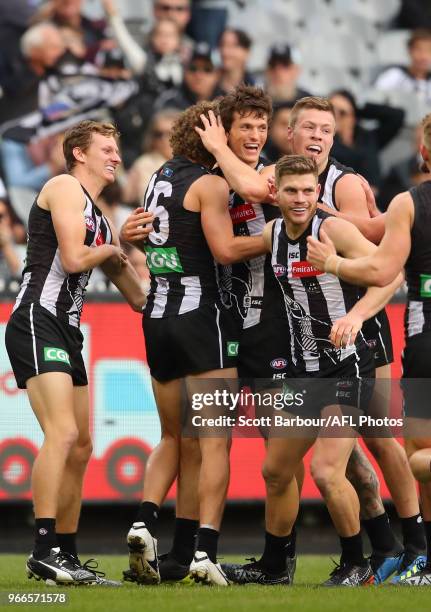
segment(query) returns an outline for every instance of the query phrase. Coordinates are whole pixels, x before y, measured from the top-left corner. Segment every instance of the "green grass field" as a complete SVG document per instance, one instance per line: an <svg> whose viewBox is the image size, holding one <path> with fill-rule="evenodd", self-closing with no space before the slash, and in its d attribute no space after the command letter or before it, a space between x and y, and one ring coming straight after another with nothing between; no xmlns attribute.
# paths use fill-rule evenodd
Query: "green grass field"
<svg viewBox="0 0 431 612"><path fill-rule="evenodd" d="M235 611L275 610L308 612L359 611L363 612L402 611L409 609L419 612L431 610L431 591L426 588L393 587L388 585L350 589L326 589L316 586L327 578L333 564L328 557L316 556L303 556L299 559L294 587L260 587L256 586L223 588L217 587L169 585L156 587L141 587L128 583L121 588L86 587L76 588L72 587L66 588L48 587L43 583L27 579L24 569L25 555L0 555L0 607L18 610L42 609L40 604L7 604L7 594L12 592L29 593L67 593L68 605L42 604L45 609L64 609L68 611L120 612L134 610L147 610L152 612ZM99 556L100 567L112 578L119 578L127 563L126 556Z"/></svg>

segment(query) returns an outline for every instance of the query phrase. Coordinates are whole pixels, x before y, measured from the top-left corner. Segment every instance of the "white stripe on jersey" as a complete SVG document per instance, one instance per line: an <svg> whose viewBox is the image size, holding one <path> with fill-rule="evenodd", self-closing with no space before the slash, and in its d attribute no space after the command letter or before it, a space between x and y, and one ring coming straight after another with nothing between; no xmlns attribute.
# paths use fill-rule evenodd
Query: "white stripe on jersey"
<svg viewBox="0 0 431 612"><path fill-rule="evenodd" d="M34 329L33 308L34 304L32 303L31 302L30 311L30 324L32 340L33 349L33 353L35 368L36 375L39 375L39 371L37 355L36 342Z"/></svg>
<svg viewBox="0 0 431 612"><path fill-rule="evenodd" d="M166 278L158 276L153 276L156 283L156 289L154 292L154 297L153 308L151 312L151 318L162 318L166 307L168 297L169 287L169 282Z"/></svg>
<svg viewBox="0 0 431 612"><path fill-rule="evenodd" d="M201 284L199 276L185 276L181 278L181 284L185 286L185 291L178 314L183 314L195 309L199 308L200 301L202 294Z"/></svg>
<svg viewBox="0 0 431 612"><path fill-rule="evenodd" d="M223 357L223 346L222 337L219 319L220 321L220 311L216 304L215 303L216 312L217 310L216 321L218 331L219 345L220 366L220 370L224 368Z"/></svg>
<svg viewBox="0 0 431 612"><path fill-rule="evenodd" d="M422 333L424 328L425 323L424 308L424 302L412 300L408 302L407 309L407 336L410 337L417 334Z"/></svg>
<svg viewBox="0 0 431 612"><path fill-rule="evenodd" d="M23 276L23 278L20 290L18 294L13 308L13 312L18 308L21 302L22 298L23 295L30 281L31 277L31 272L26 272Z"/></svg>
<svg viewBox="0 0 431 612"><path fill-rule="evenodd" d="M381 333L381 330L382 326L377 316L374 317L375 323L376 323L379 330L378 335L382 348L383 348L385 361L388 363L388 358L386 348L383 337Z"/></svg>
<svg viewBox="0 0 431 612"><path fill-rule="evenodd" d="M333 200L333 189L335 181L343 174L343 170L339 169L335 165L331 164L327 176L325 184L325 188L322 196L322 200L325 205L334 209L338 209L337 208Z"/></svg>
<svg viewBox="0 0 431 612"><path fill-rule="evenodd" d="M66 277L67 276L62 266L60 256L59 248L57 248L52 262L51 267L41 291L39 300L40 304L55 316L57 316L57 310L55 306L56 303Z"/></svg>

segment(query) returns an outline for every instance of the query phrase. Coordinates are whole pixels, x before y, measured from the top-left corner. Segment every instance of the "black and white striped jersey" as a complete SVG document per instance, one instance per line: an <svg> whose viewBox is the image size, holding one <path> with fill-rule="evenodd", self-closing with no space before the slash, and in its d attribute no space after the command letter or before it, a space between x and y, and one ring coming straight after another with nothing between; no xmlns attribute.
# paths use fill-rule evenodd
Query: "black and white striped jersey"
<svg viewBox="0 0 431 612"><path fill-rule="evenodd" d="M318 201L333 209L338 210L335 198L335 191L337 182L346 174L357 174L353 169L338 162L335 158L329 157L327 166L319 176L320 191Z"/></svg>
<svg viewBox="0 0 431 612"><path fill-rule="evenodd" d="M219 281L223 304L228 308L232 309L244 328L249 328L268 318L285 316L282 295L272 272L270 254L226 266L219 266ZM267 204L253 203L247 202L235 192L230 191L229 210L232 221L235 236L254 236L261 235L267 222L280 216L279 207ZM259 172L269 163L261 159L256 169Z"/></svg>
<svg viewBox="0 0 431 612"><path fill-rule="evenodd" d="M69 274L64 271L61 263L59 247L50 212L38 206L36 197L30 212L28 224L28 237L26 261L20 290L17 296L14 311L22 304L38 303L61 320L75 327L79 327L86 287L92 271ZM108 221L93 202L87 191L83 188L85 196L85 206L83 210L83 220L86 226L86 234L84 244L89 247L93 247L112 243L112 234Z"/></svg>
<svg viewBox="0 0 431 612"><path fill-rule="evenodd" d="M414 206L414 221L411 231L411 251L405 266L406 278L408 289L408 299L405 314L405 338L424 332L431 332L431 181L427 181L409 190Z"/></svg>
<svg viewBox="0 0 431 612"><path fill-rule="evenodd" d="M153 229L149 236L145 250L151 278L150 288L144 312L147 317L158 318L180 315L196 309L205 304L214 304L219 295L215 262L207 243L201 225L201 214L187 210L183 206L184 197L192 184L201 177L210 173L207 169L182 157L176 157L165 163L152 177L145 193L145 209L154 214Z"/></svg>
<svg viewBox="0 0 431 612"><path fill-rule="evenodd" d="M308 236L318 237L321 224L329 215L318 210L305 231L298 239L292 240L288 237L284 220L280 218L274 222L272 232L272 269L283 291L286 310L289 321L292 364L297 371L307 373L329 370L349 356L355 353L363 342L361 334L355 344L343 349L336 349L328 339L333 323L348 312L358 300L358 287L349 284L330 274L322 273L312 266L306 259Z"/></svg>

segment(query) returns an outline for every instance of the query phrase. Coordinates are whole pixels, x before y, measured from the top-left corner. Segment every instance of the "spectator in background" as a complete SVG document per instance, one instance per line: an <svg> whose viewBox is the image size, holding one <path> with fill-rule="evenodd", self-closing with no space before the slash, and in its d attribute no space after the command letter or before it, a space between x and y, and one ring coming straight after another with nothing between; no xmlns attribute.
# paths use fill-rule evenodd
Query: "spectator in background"
<svg viewBox="0 0 431 612"><path fill-rule="evenodd" d="M375 87L380 90L385 91L397 90L415 93L426 102L431 103L431 30L423 29L416 29L412 34L408 41L408 51L411 63L407 66L392 66L383 71L377 78L375 83Z"/></svg>
<svg viewBox="0 0 431 612"><path fill-rule="evenodd" d="M255 78L247 71L247 62L249 58L252 42L250 37L243 31L239 29L228 28L223 33L220 39L219 50L221 61L219 85L224 93L229 93L242 83L249 85L255 85Z"/></svg>
<svg viewBox="0 0 431 612"><path fill-rule="evenodd" d="M275 45L270 51L263 87L272 98L274 104L279 103L288 102L293 103L300 98L311 95L310 93L299 88L297 84L300 74L300 66L294 61L291 47L287 45Z"/></svg>
<svg viewBox="0 0 431 612"><path fill-rule="evenodd" d="M48 23L42 23L31 27L25 32L20 41L20 55L15 60L11 67L11 72L4 76L0 84L3 90L3 96L0 100L0 117L3 122L22 116L35 110L39 107L39 84L48 71L54 67L65 51L65 45L58 27Z"/></svg>
<svg viewBox="0 0 431 612"><path fill-rule="evenodd" d="M192 9L191 18L187 30L193 40L197 42L205 42L210 46L211 50L216 50L227 22L229 5L232 0L192 0Z"/></svg>
<svg viewBox="0 0 431 612"><path fill-rule="evenodd" d="M270 125L268 139L263 151L268 160L274 163L278 161L282 156L291 154L292 153L289 140L288 139L290 113L294 103L289 102L285 102L274 106L273 109L273 113Z"/></svg>
<svg viewBox="0 0 431 612"><path fill-rule="evenodd" d="M183 61L188 61L193 45L193 41L186 35L186 29L191 17L191 4L190 0L153 0L153 13L155 22L163 18L171 18L177 23L180 33L181 38L180 47L180 53Z"/></svg>
<svg viewBox="0 0 431 612"><path fill-rule="evenodd" d="M381 170L379 156L380 151L397 135L403 124L404 116L404 110L385 105L366 103L364 107L358 108L355 98L349 91L339 90L332 93L329 99L333 105L335 111L337 131L331 153L337 160L346 165L352 167L366 178L375 190L379 190L381 179ZM377 123L377 127L373 129L365 128L358 122L362 119L374 119Z"/></svg>
<svg viewBox="0 0 431 612"><path fill-rule="evenodd" d="M124 189L124 201L130 204L142 205L146 188L153 173L164 163L172 157L172 151L170 143L170 137L173 124L180 113L177 111L168 109L155 114L152 119L144 140L143 147L143 153L134 163L128 173L126 183Z"/></svg>
<svg viewBox="0 0 431 612"><path fill-rule="evenodd" d="M25 253L25 245L17 245L17 241L23 242L24 229L22 225L13 214L9 204L8 204L6 191L3 183L0 178L0 281L19 276L23 267L23 261Z"/></svg>
<svg viewBox="0 0 431 612"><path fill-rule="evenodd" d="M391 27L402 29L431 28L431 3L426 0L402 0L400 10Z"/></svg>
<svg viewBox="0 0 431 612"><path fill-rule="evenodd" d="M190 59L184 69L184 76L182 85L178 88L173 88L162 93L155 102L154 107L155 111L171 108L180 110L184 110L200 101L208 100L210 101L223 93L219 86L219 72L213 63L211 51L206 43L198 43L195 46Z"/></svg>
<svg viewBox="0 0 431 612"><path fill-rule="evenodd" d="M417 127L414 133L414 140L411 154L405 159L397 163L390 168L386 176L383 178L378 200L379 210L386 211L391 200L397 195L402 192L407 191L411 188L427 180L430 180L430 175L427 170L420 152L423 136L423 129L421 122Z"/></svg>
<svg viewBox="0 0 431 612"><path fill-rule="evenodd" d="M103 0L103 4L116 40L123 53L127 63L134 75L143 78L142 88L157 95L164 89L179 86L182 81L183 72L180 54L181 32L176 21L170 17L162 17L156 21L149 35L148 42L142 47L135 41L129 32L119 12L114 0Z"/></svg>
<svg viewBox="0 0 431 612"><path fill-rule="evenodd" d="M60 27L69 27L75 30L81 34L86 49L85 60L89 62L94 63L97 53L103 44L104 40L109 39L106 30L106 22L103 20L90 20L81 14L82 4L82 0L50 0L42 5L34 17L34 21L44 21L48 20Z"/></svg>

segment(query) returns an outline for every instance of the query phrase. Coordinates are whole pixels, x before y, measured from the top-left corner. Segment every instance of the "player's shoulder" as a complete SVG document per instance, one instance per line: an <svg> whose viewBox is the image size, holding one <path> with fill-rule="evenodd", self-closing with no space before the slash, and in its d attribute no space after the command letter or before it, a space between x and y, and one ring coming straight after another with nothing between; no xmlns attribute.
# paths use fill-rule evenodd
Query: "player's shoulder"
<svg viewBox="0 0 431 612"><path fill-rule="evenodd" d="M398 194L393 198L388 207L388 215L392 216L397 215L413 214L414 209L414 201L412 196L411 191L405 191Z"/></svg>
<svg viewBox="0 0 431 612"><path fill-rule="evenodd" d="M81 185L77 178L69 174L60 174L48 180L45 184L41 192L52 193L58 191L73 189L75 192L78 188L83 192L82 186Z"/></svg>

